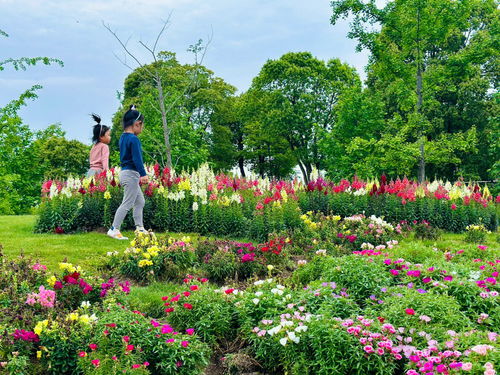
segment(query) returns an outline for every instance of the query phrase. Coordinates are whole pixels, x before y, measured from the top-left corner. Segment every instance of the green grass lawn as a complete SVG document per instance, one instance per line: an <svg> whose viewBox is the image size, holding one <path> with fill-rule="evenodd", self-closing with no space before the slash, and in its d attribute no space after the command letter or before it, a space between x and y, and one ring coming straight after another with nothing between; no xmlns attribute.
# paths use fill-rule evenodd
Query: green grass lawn
<svg viewBox="0 0 500 375"><path fill-rule="evenodd" d="M79 265L88 270L95 269L104 263L104 259L109 251L122 251L129 245L129 241L120 241L109 238L105 234L96 232L66 235L46 234L37 234L33 233L36 216L29 215L21 216L0 216L0 243L3 247L3 253L9 257L14 257L22 253L37 259L54 271L58 268L58 263L67 258L68 262ZM410 250L417 257L425 258L426 252L435 247L444 250L456 251L460 249L475 249L477 245L464 243L464 234L445 233L438 241L414 241L411 236L401 241L401 246ZM490 250L498 250L500 246L497 240L498 232L488 235L487 241L483 244L490 246ZM123 232L130 238L134 237L132 232ZM184 234L175 234L176 237Z"/></svg>
<svg viewBox="0 0 500 375"><path fill-rule="evenodd" d="M62 262L66 257L69 262L82 266L85 269L90 269L103 264L103 259L108 251L123 251L128 245L129 241L119 241L108 237L104 234L95 232L69 235L43 234L37 234L33 233L36 216L28 215L21 216L0 216L0 243L3 247L3 253L9 257L13 257L23 253L39 260L46 265L52 270L56 269L59 262ZM130 237L134 235L131 231L123 233Z"/></svg>

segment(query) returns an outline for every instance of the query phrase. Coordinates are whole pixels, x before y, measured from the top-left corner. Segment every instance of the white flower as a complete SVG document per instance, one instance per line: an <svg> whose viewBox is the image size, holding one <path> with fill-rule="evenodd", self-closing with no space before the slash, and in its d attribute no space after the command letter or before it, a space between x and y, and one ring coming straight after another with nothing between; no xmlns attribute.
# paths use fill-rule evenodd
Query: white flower
<svg viewBox="0 0 500 375"><path fill-rule="evenodd" d="M297 332L306 332L308 330L308 326L304 325L302 325L295 328L296 333Z"/></svg>
<svg viewBox="0 0 500 375"><path fill-rule="evenodd" d="M259 286L263 284L264 284L265 281L263 280L257 280L259 281L256 281L255 280L254 285Z"/></svg>
<svg viewBox="0 0 500 375"><path fill-rule="evenodd" d="M270 279L266 279L267 283L272 283L273 282L273 278L268 278Z"/></svg>
<svg viewBox="0 0 500 375"><path fill-rule="evenodd" d="M252 299L252 302L256 305L261 301L257 298L253 298L255 299Z"/></svg>
<svg viewBox="0 0 500 375"><path fill-rule="evenodd" d="M277 294L281 296L282 295L284 294L283 290L279 290L278 289Z"/></svg>
<svg viewBox="0 0 500 375"><path fill-rule="evenodd" d="M197 211L199 207L198 208L198 204L197 202L193 202L192 209L193 211Z"/></svg>
<svg viewBox="0 0 500 375"><path fill-rule="evenodd" d="M281 345L286 346L288 339L287 337L283 337L285 338L281 338L279 341Z"/></svg>
<svg viewBox="0 0 500 375"><path fill-rule="evenodd" d="M89 308L91 305L89 301L84 301L81 303L81 307L84 308Z"/></svg>
<svg viewBox="0 0 500 375"><path fill-rule="evenodd" d="M291 331L292 332L288 332L288 338L292 341L296 343L299 343L300 342L300 338L295 335L295 332Z"/></svg>
<svg viewBox="0 0 500 375"><path fill-rule="evenodd" d="M285 287L281 285L277 285L277 288L281 290L285 289Z"/></svg>
<svg viewBox="0 0 500 375"><path fill-rule="evenodd" d="M254 294L258 297L262 296L263 292L261 291L259 291Z"/></svg>

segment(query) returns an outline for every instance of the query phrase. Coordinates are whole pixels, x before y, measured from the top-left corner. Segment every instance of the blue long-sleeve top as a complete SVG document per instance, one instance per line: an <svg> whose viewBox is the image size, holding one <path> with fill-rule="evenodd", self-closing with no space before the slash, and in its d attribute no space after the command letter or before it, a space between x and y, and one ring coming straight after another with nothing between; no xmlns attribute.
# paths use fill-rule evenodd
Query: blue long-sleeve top
<svg viewBox="0 0 500 375"><path fill-rule="evenodd" d="M141 143L139 139L135 134L129 133L123 133L120 138L119 142L120 156L121 166L123 170L133 170L138 172L141 177L146 176L146 172L144 167L142 155L142 150Z"/></svg>

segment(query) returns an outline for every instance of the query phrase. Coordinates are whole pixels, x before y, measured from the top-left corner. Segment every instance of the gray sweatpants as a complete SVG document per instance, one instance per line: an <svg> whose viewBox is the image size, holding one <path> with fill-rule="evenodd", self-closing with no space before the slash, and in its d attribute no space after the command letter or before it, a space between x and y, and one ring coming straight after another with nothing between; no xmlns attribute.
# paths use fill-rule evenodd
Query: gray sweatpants
<svg viewBox="0 0 500 375"><path fill-rule="evenodd" d="M120 183L124 190L124 194L122 202L115 214L113 225L114 229L119 229L128 212L133 208L133 216L135 225L138 226L143 227L143 210L145 203L143 193L139 185L140 174L138 172L131 170L123 170L119 173Z"/></svg>

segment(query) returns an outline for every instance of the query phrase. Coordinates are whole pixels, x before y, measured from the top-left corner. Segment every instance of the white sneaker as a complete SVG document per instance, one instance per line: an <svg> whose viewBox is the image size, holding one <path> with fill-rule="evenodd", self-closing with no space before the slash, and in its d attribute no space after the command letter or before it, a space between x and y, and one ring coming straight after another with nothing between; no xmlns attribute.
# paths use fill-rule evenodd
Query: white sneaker
<svg viewBox="0 0 500 375"><path fill-rule="evenodd" d="M135 233L136 231L136 233L149 234L149 232L143 227L136 227Z"/></svg>
<svg viewBox="0 0 500 375"><path fill-rule="evenodd" d="M119 230L117 229L109 229L107 233L108 236L115 239L122 240L128 240L128 237L123 236Z"/></svg>

